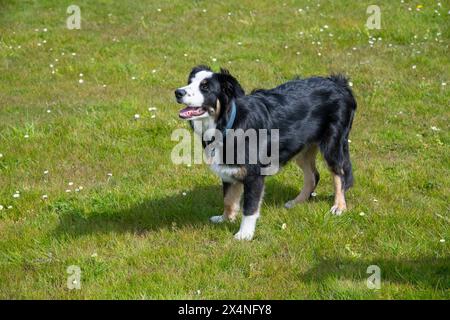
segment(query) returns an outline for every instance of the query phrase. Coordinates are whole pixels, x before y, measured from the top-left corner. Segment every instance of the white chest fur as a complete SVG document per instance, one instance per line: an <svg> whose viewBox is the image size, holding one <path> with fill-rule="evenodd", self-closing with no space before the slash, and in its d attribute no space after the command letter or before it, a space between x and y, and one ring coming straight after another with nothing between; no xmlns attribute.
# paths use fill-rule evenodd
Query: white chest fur
<svg viewBox="0 0 450 320"><path fill-rule="evenodd" d="M224 181L231 183L236 182L235 176L237 176L242 170L238 167L229 165L221 164L220 160L222 159L221 147L214 147L214 142L205 150L207 162L210 164L210 169ZM211 117L207 117L202 119L196 120L193 121L194 132L201 136L206 140L210 140L212 138L207 135L213 132L209 129L215 129L216 125L214 121Z"/></svg>

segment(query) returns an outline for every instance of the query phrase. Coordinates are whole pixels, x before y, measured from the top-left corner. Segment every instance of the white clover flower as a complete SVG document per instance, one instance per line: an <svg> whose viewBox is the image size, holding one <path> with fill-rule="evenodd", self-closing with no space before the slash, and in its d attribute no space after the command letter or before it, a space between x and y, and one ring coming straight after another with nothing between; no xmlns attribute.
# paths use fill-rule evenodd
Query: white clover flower
<svg viewBox="0 0 450 320"><path fill-rule="evenodd" d="M365 216L365 213L364 212L360 212L359 215L361 216Z"/></svg>
<svg viewBox="0 0 450 320"><path fill-rule="evenodd" d="M46 170L44 171L44 175L46 175L50 172L47 170Z"/></svg>
<svg viewBox="0 0 450 320"><path fill-rule="evenodd" d="M182 195L185 196L188 194L186 192L182 192Z"/></svg>
<svg viewBox="0 0 450 320"><path fill-rule="evenodd" d="M432 125L431 130L436 131L440 131L440 129L438 127L434 126L433 127Z"/></svg>
<svg viewBox="0 0 450 320"><path fill-rule="evenodd" d="M446 240L444 239L440 239L441 244L442 243L445 243Z"/></svg>
<svg viewBox="0 0 450 320"><path fill-rule="evenodd" d="M283 223L281 227L282 230L285 230L287 228L287 224L285 223Z"/></svg>
<svg viewBox="0 0 450 320"><path fill-rule="evenodd" d="M48 195L45 194L42 196L42 199L45 199L43 200L48 199Z"/></svg>
<svg viewBox="0 0 450 320"><path fill-rule="evenodd" d="M4 157L3 156L2 152L1 154L0 152L0 158Z"/></svg>
<svg viewBox="0 0 450 320"><path fill-rule="evenodd" d="M28 139L29 137L29 135L27 134L23 136L25 137L23 138Z"/></svg>
<svg viewBox="0 0 450 320"><path fill-rule="evenodd" d="M112 177L114 175L112 173L108 173L107 175L108 177Z"/></svg>
<svg viewBox="0 0 450 320"><path fill-rule="evenodd" d="M13 207L14 206L11 205L7 206L7 209L12 209Z"/></svg>
<svg viewBox="0 0 450 320"><path fill-rule="evenodd" d="M139 114L135 114L134 117L135 120L137 120L141 117L140 116Z"/></svg>
<svg viewBox="0 0 450 320"><path fill-rule="evenodd" d="M4 209L3 205L0 205L0 211Z"/></svg>
<svg viewBox="0 0 450 320"><path fill-rule="evenodd" d="M19 193L15 193L14 195L13 193L13 198L19 198L20 196L20 194Z"/></svg>
<svg viewBox="0 0 450 320"><path fill-rule="evenodd" d="M83 79L79 79L78 81L81 85L82 83L83 85L84 81Z"/></svg>
<svg viewBox="0 0 450 320"><path fill-rule="evenodd" d="M65 191L66 193L70 193L72 191L70 189L66 189Z"/></svg>

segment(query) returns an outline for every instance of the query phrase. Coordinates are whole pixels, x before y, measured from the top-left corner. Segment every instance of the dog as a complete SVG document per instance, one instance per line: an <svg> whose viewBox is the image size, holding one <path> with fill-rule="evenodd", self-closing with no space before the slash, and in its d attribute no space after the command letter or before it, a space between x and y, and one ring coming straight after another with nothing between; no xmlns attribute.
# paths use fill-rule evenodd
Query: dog
<svg viewBox="0 0 450 320"><path fill-rule="evenodd" d="M317 186L320 178L316 165L316 156L320 151L332 174L335 194L334 203L330 210L333 215L340 215L347 209L345 193L354 183L349 151L349 135L356 110L357 104L346 77L340 74L324 77L296 78L271 89L257 89L246 95L244 90L237 80L225 68L215 73L206 65L200 65L193 68L188 77L187 85L175 90L175 101L186 106L178 113L181 119L188 120L192 129L200 135L212 128L224 134L217 140L216 136L213 142L223 145L228 144L227 130L246 130L255 129L278 130L278 162L281 167L293 158L304 173L304 186L296 197L285 204L285 208L290 208L309 199ZM243 193L243 214L239 231L234 235L237 240L249 240L253 238L263 196L265 175L261 173L265 166L259 159L256 163L239 163L211 164L211 168L222 179L224 203L224 214L211 217L212 223L220 223L227 220L233 221L240 209L240 200ZM211 142L203 141L203 147L207 150Z"/></svg>

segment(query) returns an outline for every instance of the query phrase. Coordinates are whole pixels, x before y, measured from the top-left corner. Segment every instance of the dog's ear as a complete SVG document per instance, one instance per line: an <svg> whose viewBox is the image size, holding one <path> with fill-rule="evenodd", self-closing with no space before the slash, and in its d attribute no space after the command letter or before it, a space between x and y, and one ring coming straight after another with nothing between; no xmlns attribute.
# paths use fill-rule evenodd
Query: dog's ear
<svg viewBox="0 0 450 320"><path fill-rule="evenodd" d="M190 81L195 75L196 74L201 71L212 71L210 67L205 65L197 65L199 66L195 66L191 71L188 77L188 84Z"/></svg>
<svg viewBox="0 0 450 320"><path fill-rule="evenodd" d="M221 86L222 93L226 96L228 101L227 102L234 98L237 98L246 94L244 90L239 83L231 74L227 69L221 68L219 73L218 76Z"/></svg>

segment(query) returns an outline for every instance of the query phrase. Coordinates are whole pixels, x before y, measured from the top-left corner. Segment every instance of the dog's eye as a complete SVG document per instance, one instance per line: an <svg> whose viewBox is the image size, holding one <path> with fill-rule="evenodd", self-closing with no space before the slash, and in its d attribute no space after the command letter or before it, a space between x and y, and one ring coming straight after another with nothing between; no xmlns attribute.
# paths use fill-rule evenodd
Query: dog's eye
<svg viewBox="0 0 450 320"><path fill-rule="evenodd" d="M204 91L207 91L208 90L208 86L207 82L201 82L200 85L200 89Z"/></svg>

